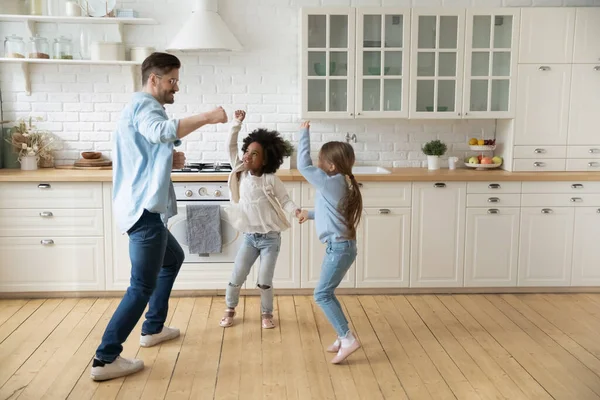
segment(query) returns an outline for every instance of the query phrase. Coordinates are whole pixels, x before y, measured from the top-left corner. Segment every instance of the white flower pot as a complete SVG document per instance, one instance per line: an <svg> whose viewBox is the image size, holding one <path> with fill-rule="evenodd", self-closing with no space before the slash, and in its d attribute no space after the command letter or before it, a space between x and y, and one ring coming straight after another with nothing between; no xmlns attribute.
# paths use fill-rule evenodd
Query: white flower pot
<svg viewBox="0 0 600 400"><path fill-rule="evenodd" d="M428 165L428 169L431 170L436 170L440 169L440 160L439 156L432 156L428 155L427 157Z"/></svg>
<svg viewBox="0 0 600 400"><path fill-rule="evenodd" d="M36 156L25 156L21 158L20 162L21 166L21 170L29 171L38 169L38 161Z"/></svg>

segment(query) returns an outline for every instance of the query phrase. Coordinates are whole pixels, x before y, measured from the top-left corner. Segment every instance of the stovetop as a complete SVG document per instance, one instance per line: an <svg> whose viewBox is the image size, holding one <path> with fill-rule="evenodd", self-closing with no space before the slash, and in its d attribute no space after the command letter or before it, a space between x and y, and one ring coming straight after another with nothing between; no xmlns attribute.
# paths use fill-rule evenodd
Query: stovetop
<svg viewBox="0 0 600 400"><path fill-rule="evenodd" d="M212 163L208 163L190 162L185 165L183 169L175 170L171 171L174 173L198 173L205 174L209 173L218 174L229 174L232 170L231 164L218 162Z"/></svg>

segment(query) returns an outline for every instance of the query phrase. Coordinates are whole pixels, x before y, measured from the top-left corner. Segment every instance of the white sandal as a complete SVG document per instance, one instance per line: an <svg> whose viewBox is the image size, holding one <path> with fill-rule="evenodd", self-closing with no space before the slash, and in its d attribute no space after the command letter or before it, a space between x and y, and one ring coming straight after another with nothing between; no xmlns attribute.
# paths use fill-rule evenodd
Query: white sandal
<svg viewBox="0 0 600 400"><path fill-rule="evenodd" d="M262 316L262 321L261 325L263 329L271 329L275 328L275 325L273 319L273 315L269 313L263 313Z"/></svg>
<svg viewBox="0 0 600 400"><path fill-rule="evenodd" d="M233 326L233 321L236 314L236 313L235 309L231 309L229 308L225 310L225 314L222 318L220 322L220 326L224 328Z"/></svg>

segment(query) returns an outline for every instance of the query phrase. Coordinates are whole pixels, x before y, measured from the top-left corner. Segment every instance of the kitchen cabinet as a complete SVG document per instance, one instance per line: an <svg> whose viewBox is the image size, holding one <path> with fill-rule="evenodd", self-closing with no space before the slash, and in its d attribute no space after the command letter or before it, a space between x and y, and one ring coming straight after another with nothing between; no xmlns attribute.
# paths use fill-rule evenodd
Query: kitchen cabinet
<svg viewBox="0 0 600 400"><path fill-rule="evenodd" d="M575 214L573 244L572 277L571 286L596 286L600 285L600 246L598 246L598 238L600 238L600 208L596 207L584 207L575 209Z"/></svg>
<svg viewBox="0 0 600 400"><path fill-rule="evenodd" d="M596 7L581 7L576 9L574 41L573 58L572 63L596 63L600 62L600 44L598 40L600 36L600 8Z"/></svg>
<svg viewBox="0 0 600 400"><path fill-rule="evenodd" d="M411 287L463 287L464 270L466 193L466 182L443 182L433 183L417 182L413 184L411 228L411 254L410 281Z"/></svg>
<svg viewBox="0 0 600 400"><path fill-rule="evenodd" d="M410 208L364 208L362 219L357 232L357 244L358 252L356 264L356 287L361 288L384 287L405 287L409 285L410 226L411 212Z"/></svg>
<svg viewBox="0 0 600 400"><path fill-rule="evenodd" d="M572 75L570 93L568 124L568 145L575 145L600 146L600 134L598 130L600 123L600 116L598 110L600 110L600 99L598 95L600 92L600 61L595 64L576 64L572 65Z"/></svg>
<svg viewBox="0 0 600 400"><path fill-rule="evenodd" d="M573 59L573 52L576 12L576 8L570 7L553 8L549 7L528 7L521 10L521 27L519 51L519 64L527 64L548 63L552 64L571 63ZM584 30L583 37L594 32ZM586 13L593 8L585 8L583 12Z"/></svg>

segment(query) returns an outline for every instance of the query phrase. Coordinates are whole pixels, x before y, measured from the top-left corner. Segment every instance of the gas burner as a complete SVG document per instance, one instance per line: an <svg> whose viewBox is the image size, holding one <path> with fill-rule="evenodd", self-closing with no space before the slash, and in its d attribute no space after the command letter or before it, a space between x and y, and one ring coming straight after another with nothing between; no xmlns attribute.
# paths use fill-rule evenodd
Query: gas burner
<svg viewBox="0 0 600 400"><path fill-rule="evenodd" d="M178 173L224 173L229 174L232 170L232 166L228 163L222 163L218 162L212 163L198 163L192 162L186 164L183 169L177 170L173 170L173 172Z"/></svg>

